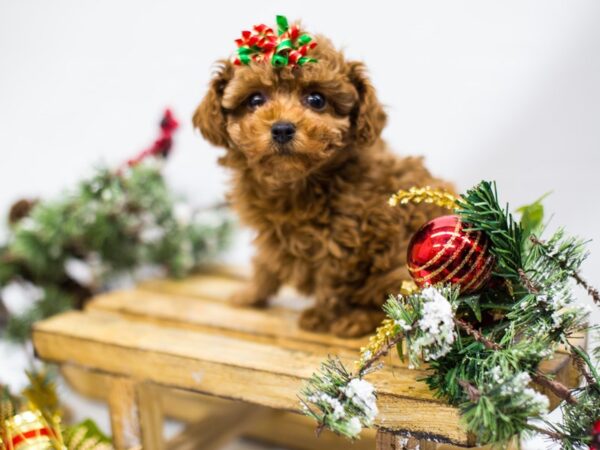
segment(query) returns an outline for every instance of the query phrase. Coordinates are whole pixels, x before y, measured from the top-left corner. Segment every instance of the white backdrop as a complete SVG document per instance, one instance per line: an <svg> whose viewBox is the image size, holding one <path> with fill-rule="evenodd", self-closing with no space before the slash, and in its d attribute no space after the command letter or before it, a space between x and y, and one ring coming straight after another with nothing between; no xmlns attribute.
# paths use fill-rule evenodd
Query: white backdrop
<svg viewBox="0 0 600 450"><path fill-rule="evenodd" d="M0 0L0 211L4 211L20 196L52 196L84 175L98 161L117 164L153 140L162 107L170 105L184 124L177 136L176 150L166 172L172 185L201 206L222 197L228 176L216 165L217 152L190 127L190 116L203 94L215 60L231 54L240 30L260 22L273 23L276 12L302 19L309 31L326 33L352 57L366 61L382 101L388 105L390 120L384 136L400 154L424 154L433 172L454 181L463 189L482 179L497 179L502 197L516 207L552 190L546 209L555 213L553 224L565 224L570 231L596 240L583 275L600 285L600 172L600 2L595 0L495 1L294 1L87 1ZM229 257L236 262L245 262L250 252L247 239L241 239Z"/></svg>

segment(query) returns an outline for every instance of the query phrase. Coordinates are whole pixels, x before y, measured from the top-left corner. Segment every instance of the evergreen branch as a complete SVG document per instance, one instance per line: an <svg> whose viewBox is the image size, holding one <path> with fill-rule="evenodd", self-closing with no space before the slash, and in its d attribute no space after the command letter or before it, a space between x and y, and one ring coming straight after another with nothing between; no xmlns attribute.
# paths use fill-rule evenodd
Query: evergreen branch
<svg viewBox="0 0 600 450"><path fill-rule="evenodd" d="M561 383L555 380L551 380L548 376L538 370L531 373L532 380L541 386L546 388L553 392L556 396L570 404L577 404L577 400L572 396L570 389Z"/></svg>
<svg viewBox="0 0 600 450"><path fill-rule="evenodd" d="M527 427L528 428L533 431L537 432L537 433L545 435L552 439L557 441L561 441L565 439L567 436L563 433L536 426L537 425L528 424Z"/></svg>
<svg viewBox="0 0 600 450"><path fill-rule="evenodd" d="M374 388L370 383L357 376L352 375L344 366L339 359L329 357L321 366L320 370L312 375L303 388L299 397L306 415L316 420L319 425L317 429L318 434L325 427L338 434L353 439L357 438L361 431L363 426L371 426L378 412ZM310 405L315 405L312 409Z"/></svg>
<svg viewBox="0 0 600 450"><path fill-rule="evenodd" d="M594 287L588 284L588 282L580 276L582 275L575 271L571 273L571 277L576 281L576 283L583 287L592 298L597 305L600 305L600 292Z"/></svg>
<svg viewBox="0 0 600 450"><path fill-rule="evenodd" d="M559 267L568 272L571 277L575 280L577 284L583 287L592 298L596 304L600 306L600 292L596 288L592 286L580 275L578 271L568 266L564 261L557 257L551 252L546 243L542 241L534 235L530 235L530 239L532 243L542 248L544 256L554 261Z"/></svg>
<svg viewBox="0 0 600 450"><path fill-rule="evenodd" d="M587 446L590 442L592 438L591 432L600 415L600 389L595 385L588 386L578 389L578 404L566 404L561 405L563 422L552 427L565 435L562 442L562 448L566 450L573 450L580 449Z"/></svg>
<svg viewBox="0 0 600 450"><path fill-rule="evenodd" d="M481 395L480 391L474 386L472 384L465 380L460 379L459 378L458 383L463 389L465 393L471 402L476 402L480 399Z"/></svg>
<svg viewBox="0 0 600 450"><path fill-rule="evenodd" d="M577 353L572 353L573 360L576 368L586 381L588 385L592 385L596 384L596 381L588 371L585 360Z"/></svg>
<svg viewBox="0 0 600 450"><path fill-rule="evenodd" d="M487 372L487 380L470 389L470 399L460 405L462 417L468 431L475 434L479 442L498 446L505 443L527 429L528 420L532 418L540 418L547 413L549 401L546 396L537 392L528 386L532 379L527 372L522 371L503 373L497 365L494 370Z"/></svg>
<svg viewBox="0 0 600 450"><path fill-rule="evenodd" d="M459 385L463 388L470 402L474 403L478 402L482 395L480 391L474 386L466 380L458 380ZM557 431L547 429L535 426L531 424L527 424L527 428L531 429L531 430L536 432L547 436L554 440L560 441L564 439L566 435Z"/></svg>
<svg viewBox="0 0 600 450"><path fill-rule="evenodd" d="M481 397L481 392L474 386L470 383L464 380L459 380L458 382L463 388L469 399L469 401L476 403ZM543 428L530 424L526 426L533 431L547 436L554 440L558 440L559 441L565 438L564 434L559 432Z"/></svg>
<svg viewBox="0 0 600 450"><path fill-rule="evenodd" d="M572 395L568 387L559 382L550 379L544 374L538 370L534 370L531 374L533 381L550 390L561 399L572 404L578 403ZM480 331L476 330L469 324L459 319L454 318L454 321L458 327L474 338L477 341L481 343L489 350L499 351L504 347L484 336Z"/></svg>
<svg viewBox="0 0 600 450"><path fill-rule="evenodd" d="M518 270L519 278L524 287L526 288L529 293L534 294L539 294L540 290L538 286L535 285L533 281L529 278L523 269L519 268Z"/></svg>
<svg viewBox="0 0 600 450"><path fill-rule="evenodd" d="M598 373L596 368L585 351L580 347L569 344L569 346L575 354L575 361L583 361L588 367L592 374L591 376L585 369L582 365L580 372L584 375L589 385L593 385L600 386L600 376Z"/></svg>
<svg viewBox="0 0 600 450"><path fill-rule="evenodd" d="M501 350L503 346L485 337L480 331L475 329L472 325L458 318L454 318L454 323L466 333L472 337L477 341L481 343L489 350Z"/></svg>
<svg viewBox="0 0 600 450"><path fill-rule="evenodd" d="M458 200L458 207L456 211L463 221L468 224L469 229L481 231L485 233L491 242L490 252L496 257L497 261L496 271L500 276L518 281L518 269L522 267L522 230L519 224L508 211L508 205L504 210L499 204L495 183L483 181L478 185L471 189Z"/></svg>

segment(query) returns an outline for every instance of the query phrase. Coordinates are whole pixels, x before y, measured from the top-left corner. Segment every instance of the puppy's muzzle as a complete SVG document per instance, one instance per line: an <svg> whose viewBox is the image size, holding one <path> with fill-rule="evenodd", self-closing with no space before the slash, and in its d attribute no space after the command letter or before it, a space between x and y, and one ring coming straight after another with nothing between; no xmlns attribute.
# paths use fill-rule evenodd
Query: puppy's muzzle
<svg viewBox="0 0 600 450"><path fill-rule="evenodd" d="M285 144L291 141L294 137L296 129L294 125L290 122L277 122L272 125L271 132L273 141L279 144Z"/></svg>

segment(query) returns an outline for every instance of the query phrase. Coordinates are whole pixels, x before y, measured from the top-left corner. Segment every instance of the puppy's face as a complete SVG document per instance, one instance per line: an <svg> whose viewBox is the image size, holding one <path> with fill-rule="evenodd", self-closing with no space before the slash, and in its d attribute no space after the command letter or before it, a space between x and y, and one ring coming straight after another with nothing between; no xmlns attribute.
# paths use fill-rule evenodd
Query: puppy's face
<svg viewBox="0 0 600 450"><path fill-rule="evenodd" d="M337 160L353 145L368 146L377 139L385 122L385 115L375 96L374 90L366 78L362 64L345 61L341 53L337 52L325 38L318 37L319 46L310 54L319 61L299 67L275 68L265 63L252 63L246 66L234 66L226 61L212 83L209 92L195 113L194 122L208 140L229 150L222 163L236 167L235 161L252 170L260 180L277 184L297 181L317 171L333 160Z"/></svg>

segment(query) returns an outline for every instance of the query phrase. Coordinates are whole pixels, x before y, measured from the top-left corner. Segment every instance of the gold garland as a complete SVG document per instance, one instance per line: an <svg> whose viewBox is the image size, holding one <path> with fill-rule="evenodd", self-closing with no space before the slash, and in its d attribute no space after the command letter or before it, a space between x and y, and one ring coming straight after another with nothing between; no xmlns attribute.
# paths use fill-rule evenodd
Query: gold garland
<svg viewBox="0 0 600 450"><path fill-rule="evenodd" d="M355 365L359 370L365 362L382 349L384 345L398 334L397 324L390 318L386 318L382 322L380 326L375 330L375 334L370 337L368 344L360 349L360 360L355 362ZM400 290L401 295L406 296L410 295L419 290L418 286L412 281L405 280L402 283Z"/></svg>
<svg viewBox="0 0 600 450"><path fill-rule="evenodd" d="M418 204L423 203L432 204L452 210L456 208L457 197L443 189L428 186L424 187L412 187L408 190L400 190L389 198L388 203L391 206L404 205L410 203Z"/></svg>
<svg viewBox="0 0 600 450"><path fill-rule="evenodd" d="M391 318L387 318L382 321L382 323L376 330L374 335L369 338L368 344L360 349L360 360L355 362L356 367L359 369L363 366L363 364L379 351L388 341L390 339L396 335L396 324Z"/></svg>

